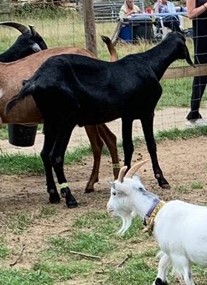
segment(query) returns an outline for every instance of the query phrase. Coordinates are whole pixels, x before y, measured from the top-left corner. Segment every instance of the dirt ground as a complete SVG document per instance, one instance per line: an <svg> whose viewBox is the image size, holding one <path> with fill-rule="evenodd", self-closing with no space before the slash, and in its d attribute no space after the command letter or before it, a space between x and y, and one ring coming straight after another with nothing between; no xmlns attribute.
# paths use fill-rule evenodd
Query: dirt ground
<svg viewBox="0 0 207 285"><path fill-rule="evenodd" d="M63 199L59 205L50 205L51 208L56 207L57 213L52 220L40 220L36 219L40 214L42 208L48 205L48 196L46 192L45 181L44 176L14 176L2 175L0 181L0 208L1 232L3 232L8 216L19 213L22 211L30 213L33 218L32 226L24 233L20 237L8 232L6 238L8 243L13 250L13 260L19 253L22 242L27 245L24 258L15 266L22 268L29 268L36 258L36 252L40 250L43 245L42 241L47 237L69 229L76 216L87 215L88 211L99 209L105 210L109 195L109 182L113 180L112 170L110 157L102 156L99 181L96 185L94 193L84 194L84 188L89 177L92 167L92 158L88 157L78 164L66 167L66 175L70 184L72 191L79 203L79 207L71 210L67 209ZM150 160L140 170L140 176L147 189L157 194L164 200L179 199L194 203L207 204L207 137L200 137L187 140L167 141L158 144L157 147L159 161L165 177L171 185L171 190L163 190L157 184L153 174ZM135 151L133 158L134 163L141 154L143 159L150 158L145 145ZM123 155L120 153L120 164L123 165Z"/></svg>

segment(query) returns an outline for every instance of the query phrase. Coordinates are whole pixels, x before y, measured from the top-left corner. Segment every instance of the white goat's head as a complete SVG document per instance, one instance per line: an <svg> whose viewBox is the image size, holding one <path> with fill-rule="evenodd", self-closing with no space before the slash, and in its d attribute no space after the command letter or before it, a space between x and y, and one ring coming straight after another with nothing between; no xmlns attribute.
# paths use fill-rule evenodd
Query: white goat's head
<svg viewBox="0 0 207 285"><path fill-rule="evenodd" d="M111 193L110 198L107 204L107 211L112 215L116 217L120 217L122 220L122 226L118 233L123 234L131 226L132 220L135 216L133 191L129 190L135 188L133 183L136 183L136 188L144 188L144 187L140 180L138 176L133 176L136 172L141 166L147 162L147 160L137 163L132 167L128 171L124 177L125 171L126 173L127 166L124 166L120 169L118 179L112 183L111 188Z"/></svg>

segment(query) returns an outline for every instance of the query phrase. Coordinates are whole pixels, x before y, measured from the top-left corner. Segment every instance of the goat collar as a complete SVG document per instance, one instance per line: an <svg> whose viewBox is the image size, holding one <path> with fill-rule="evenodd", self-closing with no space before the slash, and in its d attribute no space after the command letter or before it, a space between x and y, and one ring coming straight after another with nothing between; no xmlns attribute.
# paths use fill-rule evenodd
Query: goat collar
<svg viewBox="0 0 207 285"><path fill-rule="evenodd" d="M156 216L159 211L165 204L165 202L156 198L155 198L152 206L147 213L144 219L144 224L146 227L144 228L144 232L148 232L149 235L152 235L154 224L154 220Z"/></svg>

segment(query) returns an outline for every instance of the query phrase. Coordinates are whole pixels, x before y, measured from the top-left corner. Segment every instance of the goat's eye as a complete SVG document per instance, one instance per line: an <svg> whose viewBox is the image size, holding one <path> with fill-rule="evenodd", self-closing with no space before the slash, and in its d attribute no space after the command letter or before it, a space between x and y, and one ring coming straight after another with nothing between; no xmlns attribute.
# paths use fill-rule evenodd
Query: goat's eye
<svg viewBox="0 0 207 285"><path fill-rule="evenodd" d="M111 193L113 194L111 195L116 196L116 192L115 191Z"/></svg>

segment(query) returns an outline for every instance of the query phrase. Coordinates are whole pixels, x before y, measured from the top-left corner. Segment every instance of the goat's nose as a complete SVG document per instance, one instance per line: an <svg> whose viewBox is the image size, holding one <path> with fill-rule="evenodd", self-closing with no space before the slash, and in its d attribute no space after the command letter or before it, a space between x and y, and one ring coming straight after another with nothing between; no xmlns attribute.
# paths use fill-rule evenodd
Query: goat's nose
<svg viewBox="0 0 207 285"><path fill-rule="evenodd" d="M113 209L110 205L107 205L107 209L108 213L113 213L114 210Z"/></svg>

